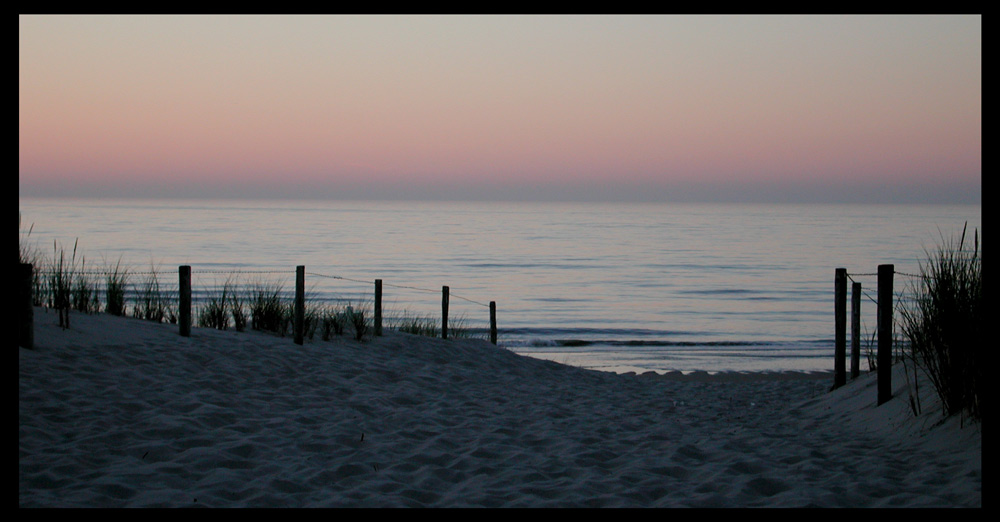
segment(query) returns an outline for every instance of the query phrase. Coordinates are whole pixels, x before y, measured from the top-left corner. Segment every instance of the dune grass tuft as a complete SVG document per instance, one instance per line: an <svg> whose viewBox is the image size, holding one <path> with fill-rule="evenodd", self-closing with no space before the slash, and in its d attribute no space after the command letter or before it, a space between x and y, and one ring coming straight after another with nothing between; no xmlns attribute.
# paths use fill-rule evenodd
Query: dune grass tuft
<svg viewBox="0 0 1000 522"><path fill-rule="evenodd" d="M319 308L319 320L322 340L327 341L331 340L334 335L339 336L344 334L347 318L342 310L330 305L326 305Z"/></svg>
<svg viewBox="0 0 1000 522"><path fill-rule="evenodd" d="M171 298L159 283L158 271L151 263L151 269L139 286L133 309L133 317L156 322L162 322L177 323L175 306L171 305L177 300Z"/></svg>
<svg viewBox="0 0 1000 522"><path fill-rule="evenodd" d="M105 277L105 296L106 298L105 311L111 315L122 316L126 315L126 306L125 293L129 277L128 270L121 266L121 261L120 257L114 268L108 271Z"/></svg>
<svg viewBox="0 0 1000 522"><path fill-rule="evenodd" d="M394 320L390 326L398 331L410 334L431 337L439 337L441 332L437 320L431 317L423 317L407 314L395 320Z"/></svg>
<svg viewBox="0 0 1000 522"><path fill-rule="evenodd" d="M78 244L78 240L74 243L73 254L67 262L65 250L59 247L57 242L53 241L54 261L49 273L50 307L56 309L59 315L59 326L63 328L69 328L69 311L71 307L76 253Z"/></svg>
<svg viewBox="0 0 1000 522"><path fill-rule="evenodd" d="M346 316L347 322L352 328L355 340L362 341L369 336L371 330L368 319L366 319L362 304L356 307L349 305L345 307L343 314Z"/></svg>
<svg viewBox="0 0 1000 522"><path fill-rule="evenodd" d="M248 299L249 303L251 327L253 330L283 333L286 329L286 319L288 307L282 297L282 286L277 283L258 281L252 286L250 295Z"/></svg>
<svg viewBox="0 0 1000 522"><path fill-rule="evenodd" d="M244 332L249 321L249 317L247 312L245 292L241 292L234 286L233 290L230 295L230 301L229 306L233 321L234 327L238 332Z"/></svg>
<svg viewBox="0 0 1000 522"><path fill-rule="evenodd" d="M41 249L31 242L31 235L35 224L30 225L26 231L21 228L21 215L19 211L19 263L30 264L33 266L32 275L32 304L36 306L42 306L46 305L48 297L48 278L43 274L47 268L47 261Z"/></svg>
<svg viewBox="0 0 1000 522"><path fill-rule="evenodd" d="M200 309L199 316L199 326L221 330L227 330L229 326L229 321L232 287L231 278L223 284L218 294L214 294L209 296L207 304Z"/></svg>
<svg viewBox="0 0 1000 522"><path fill-rule="evenodd" d="M983 324L985 311L982 296L982 262L978 231L975 232L972 248L966 243L967 223L958 242L944 240L935 253L928 253L927 263L921 267L922 278L913 285L914 301L910 306L901 307L901 327L903 335L908 342L913 360L924 369L942 402L946 414L967 413L973 420L981 420L981 388L986 361L984 357L985 341Z"/></svg>
<svg viewBox="0 0 1000 522"><path fill-rule="evenodd" d="M86 258L81 256L81 264L80 269L74 276L72 284L72 308L78 311L90 314L100 312L100 302L98 296L98 291L95 283L91 278L86 269Z"/></svg>

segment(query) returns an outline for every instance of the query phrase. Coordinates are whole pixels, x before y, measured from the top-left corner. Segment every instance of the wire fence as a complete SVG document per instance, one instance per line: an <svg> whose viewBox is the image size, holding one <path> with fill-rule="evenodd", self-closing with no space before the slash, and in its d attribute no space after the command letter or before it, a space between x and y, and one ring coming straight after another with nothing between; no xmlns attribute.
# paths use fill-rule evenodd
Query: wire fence
<svg viewBox="0 0 1000 522"><path fill-rule="evenodd" d="M400 297L425 313L412 313L406 310L392 310L393 316L385 318L389 328L426 335L487 337L496 345L496 304L453 293L448 285L435 289L414 285L387 283L380 279L369 280L312 271L306 273L301 265L294 270L270 269L189 269L189 303L197 326L241 329L246 323L239 320L253 313L254 299L264 293L284 309L286 327L295 328L295 301L300 298L309 303L304 312L311 339L321 315L331 319L335 314L366 317L368 331L380 336L383 321L382 288L441 295L441 315L436 317L426 312L430 307L430 300L418 299L412 295L392 295L394 306L398 306ZM110 311L113 293L124 305L116 314L178 324L182 301L183 271L151 270L86 269L72 267L42 266L31 273L32 302L35 306L66 307L89 313ZM489 321L482 312L469 313L451 308L452 299L489 310ZM314 281L343 282L366 285L364 291L358 286L347 289L328 284L315 285ZM299 277L309 277L314 283L309 291L299 287ZM60 305L58 284L65 284L67 294ZM210 316L221 311L229 315L223 318Z"/></svg>
<svg viewBox="0 0 1000 522"><path fill-rule="evenodd" d="M903 307L909 307L920 298L922 287L928 276L895 270L894 264L879 265L877 272L848 272L843 267L835 270L835 340L834 389L846 383L846 364L849 356L851 379L859 377L862 344L864 344L869 371L876 371L878 379L878 405L887 401L892 397L890 368L894 360L900 360L906 348L905 340L899 338L896 327ZM862 297L875 305L874 327L870 326L862 309ZM851 281L850 300L850 353L847 349L847 281ZM899 290L896 275L905 278L903 290ZM874 294L869 290L874 287Z"/></svg>
<svg viewBox="0 0 1000 522"><path fill-rule="evenodd" d="M914 287L914 282L919 280L918 285L930 278L928 276L900 271L893 269L893 276L901 276L907 279L902 289L893 289L893 317L898 319L901 308L913 304L919 298L919 289ZM861 285L861 296L867 301L878 307L878 297L869 290L877 287L878 272L858 273L846 272L847 280ZM865 321L866 316L862 315L862 328L868 332L868 326Z"/></svg>

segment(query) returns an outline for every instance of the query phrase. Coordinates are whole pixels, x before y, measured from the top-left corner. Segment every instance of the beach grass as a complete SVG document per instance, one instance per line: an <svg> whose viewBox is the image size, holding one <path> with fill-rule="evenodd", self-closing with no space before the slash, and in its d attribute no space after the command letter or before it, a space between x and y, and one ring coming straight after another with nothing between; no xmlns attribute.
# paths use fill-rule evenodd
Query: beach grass
<svg viewBox="0 0 1000 522"><path fill-rule="evenodd" d="M80 270L75 273L72 285L72 308L83 313L96 313L100 311L100 304L96 282L92 279L92 275L87 272L86 265L86 258L81 256L81 261Z"/></svg>
<svg viewBox="0 0 1000 522"><path fill-rule="evenodd" d="M453 338L459 339L474 338L475 336L467 318L463 313L457 316L449 319L449 336Z"/></svg>
<svg viewBox="0 0 1000 522"><path fill-rule="evenodd" d="M67 262L65 249L59 246L57 242L53 241L54 259L48 275L48 285L50 292L50 307L57 310L59 314L59 325L64 328L69 328L69 311L71 307L76 254L78 243L78 239L74 244L72 255Z"/></svg>
<svg viewBox="0 0 1000 522"><path fill-rule="evenodd" d="M440 327L437 320L432 317L412 315L404 312L402 316L390 320L389 328L405 333L430 337L436 337L440 336Z"/></svg>
<svg viewBox="0 0 1000 522"><path fill-rule="evenodd" d="M303 338L313 340L318 329L320 329L321 323L323 305L315 301L307 299L303 311ZM289 309L289 316L294 324L294 306Z"/></svg>
<svg viewBox="0 0 1000 522"><path fill-rule="evenodd" d="M247 304L246 291L241 292L234 289L229 296L230 302L230 311L232 316L234 328L240 332L244 332L249 322L249 316L247 310Z"/></svg>
<svg viewBox="0 0 1000 522"><path fill-rule="evenodd" d="M133 307L133 317L156 322L162 322L177 323L177 315L176 296L162 288L159 281L159 275L155 265L151 263L151 268L140 283Z"/></svg>
<svg viewBox="0 0 1000 522"><path fill-rule="evenodd" d="M214 328L220 330L227 330L229 325L231 302L233 291L233 287L232 278L229 278L221 287L216 294L209 295L207 304L201 307L198 315L200 327Z"/></svg>
<svg viewBox="0 0 1000 522"><path fill-rule="evenodd" d="M47 291L41 268L47 264L42 252L31 240L31 236L35 224L31 224L25 231L22 227L21 215L19 211L19 263L24 264L30 264L33 266L32 275L32 285L33 305L40 306L44 304Z"/></svg>
<svg viewBox="0 0 1000 522"><path fill-rule="evenodd" d="M965 413L975 420L981 420L981 390L986 362L985 358L984 304L982 296L982 261L978 230L974 232L971 248L967 240L967 223L958 241L944 239L936 251L928 253L927 261L921 268L921 277L911 286L915 298L909 306L901 307L901 327L903 336L908 343L912 359L926 372L940 399L946 414Z"/></svg>
<svg viewBox="0 0 1000 522"><path fill-rule="evenodd" d="M250 313L250 322L252 330L280 333L285 331L288 306L282 296L282 284L258 280L252 284L248 301Z"/></svg>
<svg viewBox="0 0 1000 522"><path fill-rule="evenodd" d="M33 222L25 231L22 226L22 217L19 211L19 263L26 264L32 264L40 258L38 250L30 241L30 237L34 227Z"/></svg>
<svg viewBox="0 0 1000 522"><path fill-rule="evenodd" d="M348 325L351 327L355 340L362 341L371 334L371 327L369 319L365 315L364 311L366 307L362 304L355 305L351 304L344 307L344 313L346 316Z"/></svg>
<svg viewBox="0 0 1000 522"><path fill-rule="evenodd" d="M398 312L391 313L386 321L388 328L404 333L428 337L441 337L441 318L430 315L420 315L403 310ZM477 338L476 331L470 326L470 322L464 314L449 318L448 329L449 337L458 339L471 338ZM483 334L483 339L487 338L489 334Z"/></svg>
<svg viewBox="0 0 1000 522"><path fill-rule="evenodd" d="M51 261L30 241L33 225L23 231L19 213L19 262L33 265L33 304L60 310L62 324L68 329L70 309L88 313L104 312L112 315L133 317L155 322L178 323L177 292L165 288L160 281L160 272L152 261L148 272L138 272L124 265L121 257L107 269L89 267L86 258L78 255L79 239L75 242L72 251L68 251L55 242ZM260 279L245 284L238 280L239 272L233 272L222 285L211 289L205 303L195 310L195 318L199 327L227 330L231 327L242 332L247 328L285 336L291 332L294 321L294 302L285 294L282 283ZM335 302L307 301L304 320L304 338L313 339L318 331L323 341L348 334L361 342L374 336L373 304L363 298L357 301L339 300ZM415 315L405 312L387 313L383 319L387 328L410 334L431 337L441 337L441 318ZM475 335L463 315L449 319L449 338L469 338Z"/></svg>
<svg viewBox="0 0 1000 522"><path fill-rule="evenodd" d="M327 341L331 340L335 335L339 336L343 335L347 321L342 309L328 304L318 306L318 315L322 340Z"/></svg>
<svg viewBox="0 0 1000 522"><path fill-rule="evenodd" d="M115 266L106 273L105 278L105 295L106 299L105 308L105 312L117 316L126 316L126 302L125 298L129 275L127 268L123 268L120 257Z"/></svg>

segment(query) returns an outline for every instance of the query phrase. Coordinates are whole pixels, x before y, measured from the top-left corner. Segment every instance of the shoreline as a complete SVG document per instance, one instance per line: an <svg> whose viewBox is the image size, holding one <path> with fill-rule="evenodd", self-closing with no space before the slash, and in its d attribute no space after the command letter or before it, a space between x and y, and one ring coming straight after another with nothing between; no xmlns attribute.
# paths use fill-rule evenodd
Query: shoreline
<svg viewBox="0 0 1000 522"><path fill-rule="evenodd" d="M619 371L569 364L553 358L532 356L500 342L497 348L519 356L541 361L547 361L584 370L628 377L684 382L748 382L771 381L807 381L827 379L832 383L834 374L833 370L707 370L700 369L690 370L641 370L623 369ZM177 325L163 322L159 323L126 316L114 316L101 312L90 314L73 310L69 313L74 318L78 316L113 320L137 321L147 325L159 326L168 329L173 329L173 333L179 335ZM203 332L221 332L239 335L259 335L291 341L291 334L281 335L271 332L253 330L248 327L243 331L238 331L234 328L223 330L192 325L192 333ZM304 339L305 344L339 343L349 337L345 334L326 341L315 339ZM43 306L34 306L35 316L57 314L56 310ZM464 340L481 341L480 337L454 339L460 342ZM437 337L415 335L417 339L441 339ZM391 335L400 333L391 329L385 329ZM376 339L368 339L363 342L371 342Z"/></svg>
<svg viewBox="0 0 1000 522"><path fill-rule="evenodd" d="M723 371L715 372L699 370L689 372L671 371L662 373L653 371L649 371L641 373L629 372L618 374L625 376L634 376L641 379L662 380L680 382L761 382L784 381L821 381L826 380L833 383L834 371L805 371L787 370L765 371Z"/></svg>

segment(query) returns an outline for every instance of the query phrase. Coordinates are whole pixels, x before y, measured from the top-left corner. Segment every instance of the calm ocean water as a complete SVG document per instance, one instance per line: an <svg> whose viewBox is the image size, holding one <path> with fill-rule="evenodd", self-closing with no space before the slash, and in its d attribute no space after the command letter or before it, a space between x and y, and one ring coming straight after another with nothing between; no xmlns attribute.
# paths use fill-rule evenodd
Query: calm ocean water
<svg viewBox="0 0 1000 522"><path fill-rule="evenodd" d="M451 287L451 317L461 317L471 329L488 327L488 302L496 301L501 345L523 354L606 371L823 371L833 369L833 280L836 267L846 267L873 300L876 268L878 264L893 263L897 272L916 274L927 253L947 238L958 238L964 223L981 232L981 206L911 205L801 205L381 202L23 199L19 201L23 229L33 224L30 240L51 255L55 240L69 250L76 241L89 266L112 266L119 258L134 271L160 271L165 281L176 285L177 265L192 265L196 290L220 284L234 271L243 280L279 281L291 292L296 265L306 265L308 298L371 303L375 279L383 279L386 314L440 315L442 285ZM875 326L875 305L867 297L862 303L862 334L869 337ZM912 278L896 276L896 293L905 293Z"/></svg>

